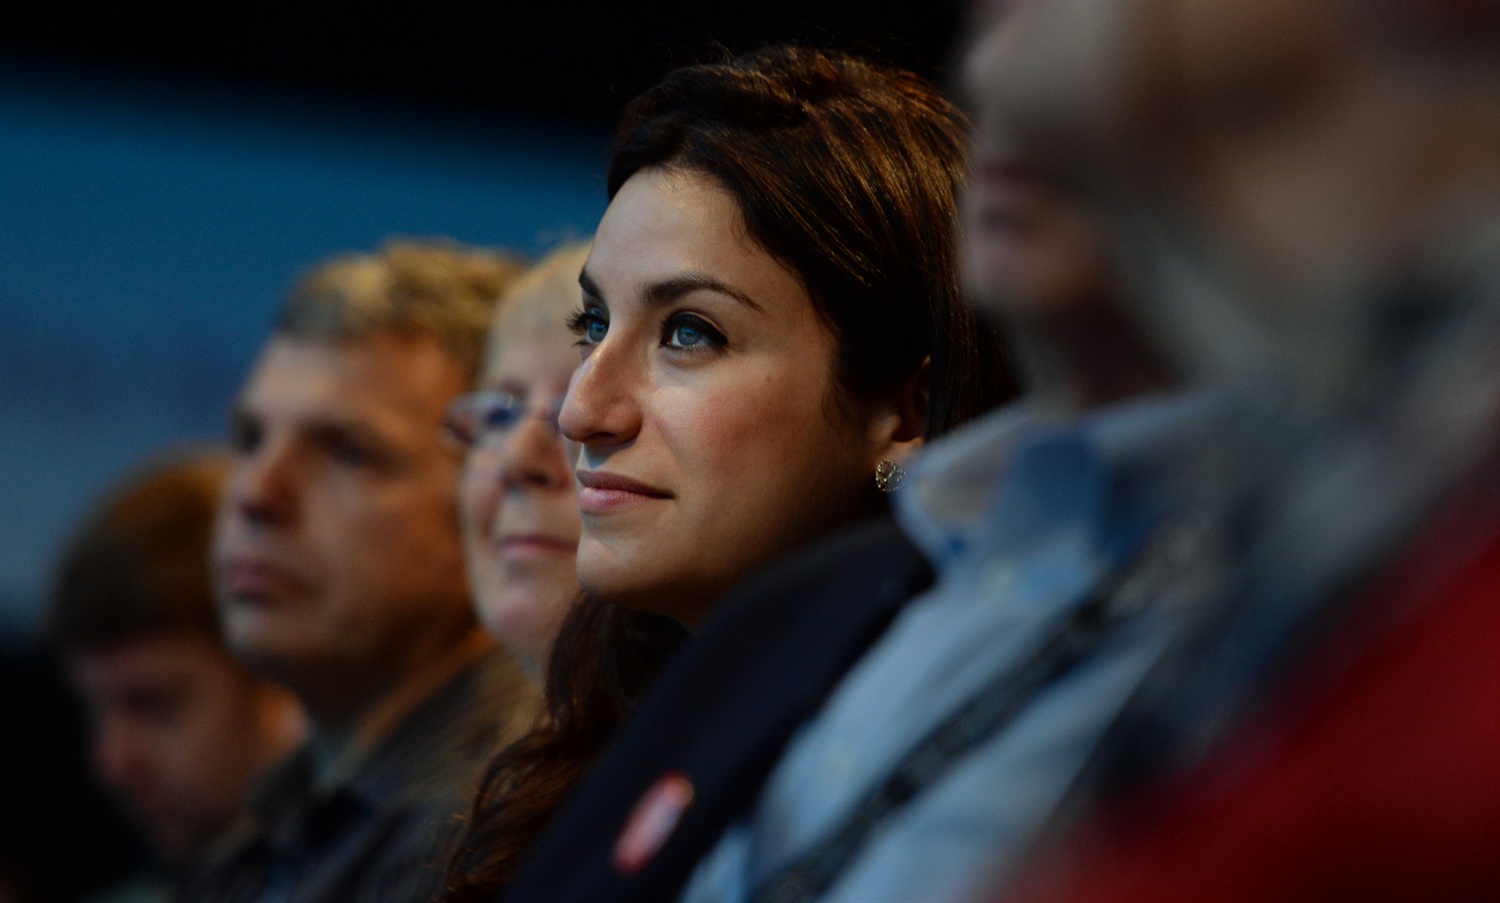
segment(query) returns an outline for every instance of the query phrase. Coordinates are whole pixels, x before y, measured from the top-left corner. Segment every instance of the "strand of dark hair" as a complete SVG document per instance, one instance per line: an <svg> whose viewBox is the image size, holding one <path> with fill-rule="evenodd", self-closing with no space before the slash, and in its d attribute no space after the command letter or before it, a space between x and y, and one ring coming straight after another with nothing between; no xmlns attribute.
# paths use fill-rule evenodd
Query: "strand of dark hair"
<svg viewBox="0 0 1500 903"><path fill-rule="evenodd" d="M509 882L570 789L604 749L666 660L689 638L685 627L666 617L630 610L582 596L564 621L549 662L544 707L533 730L501 752L490 762L482 778L465 831L450 857L444 902L488 901Z"/></svg>

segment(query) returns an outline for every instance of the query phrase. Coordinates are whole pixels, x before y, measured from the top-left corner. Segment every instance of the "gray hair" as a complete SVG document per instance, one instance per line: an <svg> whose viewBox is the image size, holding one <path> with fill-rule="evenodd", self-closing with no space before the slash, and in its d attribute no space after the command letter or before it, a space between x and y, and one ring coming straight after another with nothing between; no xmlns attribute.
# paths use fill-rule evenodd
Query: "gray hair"
<svg viewBox="0 0 1500 903"><path fill-rule="evenodd" d="M381 333L428 335L439 341L452 356L472 374L478 370L491 323L499 301L514 279L526 270L520 257L498 249L469 247L447 239L400 239L388 241L376 252L340 254L317 265L297 279L274 325L277 336L333 342L358 339Z"/></svg>
<svg viewBox="0 0 1500 903"><path fill-rule="evenodd" d="M507 333L516 330L534 329L555 322L565 322L567 315L580 306L582 298L579 276L591 247L589 239L561 245L551 251L507 288L490 337L489 355L493 356Z"/></svg>

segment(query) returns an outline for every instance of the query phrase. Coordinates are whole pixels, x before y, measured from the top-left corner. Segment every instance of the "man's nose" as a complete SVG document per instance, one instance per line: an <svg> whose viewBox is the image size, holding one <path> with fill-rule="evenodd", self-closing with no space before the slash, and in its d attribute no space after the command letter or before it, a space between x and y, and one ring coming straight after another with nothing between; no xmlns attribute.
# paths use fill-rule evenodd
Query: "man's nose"
<svg viewBox="0 0 1500 903"><path fill-rule="evenodd" d="M264 442L254 450L240 455L231 474L227 490L235 510L244 517L255 522L277 523L289 520L295 515L296 501L294 463L291 450L284 443Z"/></svg>

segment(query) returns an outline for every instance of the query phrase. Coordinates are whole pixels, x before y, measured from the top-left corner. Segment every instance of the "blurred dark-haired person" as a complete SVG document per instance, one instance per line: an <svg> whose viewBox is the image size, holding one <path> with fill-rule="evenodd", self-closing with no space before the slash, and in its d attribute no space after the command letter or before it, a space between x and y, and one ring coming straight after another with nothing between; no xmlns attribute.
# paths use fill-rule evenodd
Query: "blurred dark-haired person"
<svg viewBox="0 0 1500 903"><path fill-rule="evenodd" d="M463 564L457 497L462 456L443 438L443 416L450 402L473 384L497 300L522 267L507 254L445 241L392 241L377 252L340 255L322 262L296 282L234 406L231 427L233 461L218 515L211 560L225 639L233 652L253 669L292 688L309 713L311 740L265 784L249 815L186 884L181 899L220 901L359 901L423 899L441 883L440 851L467 802L478 769L491 752L529 721L536 689L475 621Z"/></svg>
<svg viewBox="0 0 1500 903"><path fill-rule="evenodd" d="M90 729L90 756L96 776L141 825L163 867L163 884L198 856L246 807L256 782L302 743L306 727L300 707L288 690L254 675L228 653L221 639L209 577L209 540L229 458L221 450L195 449L171 453L138 468L113 488L77 531L58 566L49 612L49 637L85 707Z"/></svg>
<svg viewBox="0 0 1500 903"><path fill-rule="evenodd" d="M1500 897L1500 604L1500 9L1493 1L1123 0L1106 4L1017 4L1015 42L1036 50L1027 61L1035 118L1081 177L1107 193L1124 232L1138 238L1134 270L1155 288L1141 312L1157 323L1185 370L1249 394L1262 413L1233 431L1233 466L1252 490L1225 507L1239 537L1231 568L1202 606L1203 618L1130 710L1079 803L1083 816L1049 848L1014 899L1032 901L1494 900Z"/></svg>

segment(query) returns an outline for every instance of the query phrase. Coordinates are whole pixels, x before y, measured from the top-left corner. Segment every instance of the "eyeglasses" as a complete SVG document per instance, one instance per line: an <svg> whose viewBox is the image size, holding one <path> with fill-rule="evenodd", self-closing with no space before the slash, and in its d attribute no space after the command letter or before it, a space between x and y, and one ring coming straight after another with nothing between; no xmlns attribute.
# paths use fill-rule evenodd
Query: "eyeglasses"
<svg viewBox="0 0 1500 903"><path fill-rule="evenodd" d="M444 434L451 443L463 450L492 443L506 436L528 416L533 414L532 408L519 398L506 392L491 390L483 390L460 396L449 406L443 421ZM560 396L547 409L534 412L554 434L560 434L558 419L563 400Z"/></svg>

